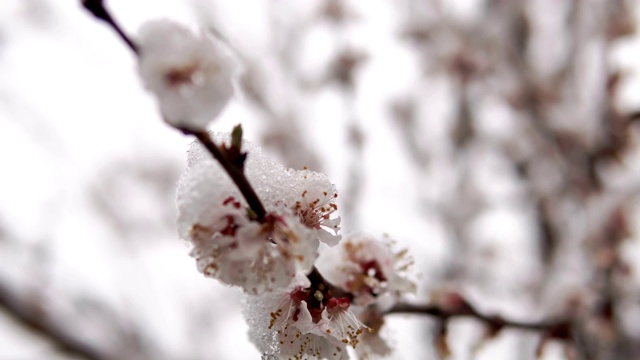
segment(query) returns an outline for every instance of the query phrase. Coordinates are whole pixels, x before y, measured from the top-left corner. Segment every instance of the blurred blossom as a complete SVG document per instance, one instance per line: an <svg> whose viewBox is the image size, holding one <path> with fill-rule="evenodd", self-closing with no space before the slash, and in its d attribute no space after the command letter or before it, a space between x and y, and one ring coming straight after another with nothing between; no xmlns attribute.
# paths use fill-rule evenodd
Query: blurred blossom
<svg viewBox="0 0 640 360"><path fill-rule="evenodd" d="M144 24L140 30L139 40L140 52L138 69L146 88L155 94L163 117L167 123L175 127L193 130L202 130L221 112L233 94L232 79L237 66L231 56L218 39L211 35L201 32L198 36L182 25L168 20L157 20Z"/></svg>

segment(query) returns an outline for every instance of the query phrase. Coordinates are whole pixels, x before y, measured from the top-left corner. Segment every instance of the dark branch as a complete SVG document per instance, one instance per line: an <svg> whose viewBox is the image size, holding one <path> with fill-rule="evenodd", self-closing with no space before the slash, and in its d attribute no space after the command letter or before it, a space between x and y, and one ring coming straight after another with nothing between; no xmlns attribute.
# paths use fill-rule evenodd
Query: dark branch
<svg viewBox="0 0 640 360"><path fill-rule="evenodd" d="M256 214L256 221L263 222L266 214L266 210L258 196L246 177L242 167L235 164L228 159L214 142L206 131L197 131L186 129L181 130L186 134L194 135L220 164L231 178L238 188L246 200L251 210Z"/></svg>
<svg viewBox="0 0 640 360"><path fill-rule="evenodd" d="M243 158L233 161L215 144L206 131L186 129L180 129L186 134L195 136L221 165L236 185L246 200L250 208L255 214L257 221L263 222L266 214L266 210L253 188L248 181L243 170ZM115 21L103 4L103 0L83 0L83 6L90 11L93 15L109 24L120 36L129 47L138 55L138 47L132 42ZM235 154L240 156L243 154Z"/></svg>
<svg viewBox="0 0 640 360"><path fill-rule="evenodd" d="M526 322L510 320L494 315L487 315L480 312L469 304L465 302L460 306L454 308L456 309L447 309L441 306L435 305L426 305L398 304L386 312L389 314L398 314L400 313L425 315L445 319L457 317L467 317L474 318L485 323L492 328L499 329L506 327L534 331L541 331L552 337L560 339L570 339L571 325L570 321L565 320L534 322Z"/></svg>
<svg viewBox="0 0 640 360"><path fill-rule="evenodd" d="M103 360L110 358L96 349L72 336L54 324L47 321L45 316L39 311L37 306L28 306L25 301L17 296L5 285L0 282L0 309L5 311L10 317L28 329L51 342L58 349L66 353L88 359Z"/></svg>
<svg viewBox="0 0 640 360"><path fill-rule="evenodd" d="M99 19L104 21L116 31L121 38L130 48L134 53L138 54L139 51L137 45L126 35L122 29L116 22L111 15L107 9L105 8L102 0L83 0L83 6L95 16Z"/></svg>

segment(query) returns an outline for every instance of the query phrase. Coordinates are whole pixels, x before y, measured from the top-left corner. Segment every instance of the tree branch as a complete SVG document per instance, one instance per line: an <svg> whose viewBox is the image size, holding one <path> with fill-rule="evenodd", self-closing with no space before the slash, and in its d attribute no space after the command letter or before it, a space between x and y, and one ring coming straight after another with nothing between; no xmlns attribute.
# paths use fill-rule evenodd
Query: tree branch
<svg viewBox="0 0 640 360"><path fill-rule="evenodd" d="M486 324L495 329L500 329L506 327L523 330L536 331L541 331L551 337L562 339L570 339L571 329L571 322L567 319L551 321L531 322L517 321L506 319L496 315L488 315L482 313L469 304L463 301L460 306L456 306L453 308L446 308L442 306L432 304L422 305L417 305L405 303L399 303L386 312L386 314L400 314L400 313L432 316L437 318L446 319L456 317L469 317L474 318Z"/></svg>
<svg viewBox="0 0 640 360"><path fill-rule="evenodd" d="M122 29L116 22L107 9L104 7L103 0L83 0L82 3L85 8L89 11L96 17L101 20L105 22L115 30L120 37L129 47L134 53L138 54L139 50L136 44L126 35Z"/></svg>
<svg viewBox="0 0 640 360"><path fill-rule="evenodd" d="M74 337L54 324L49 322L35 306L31 306L25 305L25 301L17 296L5 285L0 282L0 309L5 311L11 318L33 332L51 342L59 350L69 354L79 356L83 358L95 360L107 360L109 357L98 350Z"/></svg>
<svg viewBox="0 0 640 360"><path fill-rule="evenodd" d="M256 221L263 222L267 211L253 188L244 174L243 168L234 164L225 156L221 150L213 141L206 131L197 131L186 129L181 129L185 134L189 134L196 137L219 163L231 178L238 188L246 200L251 210L256 214Z"/></svg>
<svg viewBox="0 0 640 360"><path fill-rule="evenodd" d="M246 177L241 163L237 165L230 160L213 141L206 131L193 130L184 128L179 130L186 134L195 136L221 165L231 178L238 188L246 200L250 208L256 214L256 219L260 222L264 221L266 210L253 188L248 181ZM110 25L119 35L124 42L137 54L140 54L137 45L129 38L115 21L109 12L104 6L102 0L83 0L83 6L95 16Z"/></svg>

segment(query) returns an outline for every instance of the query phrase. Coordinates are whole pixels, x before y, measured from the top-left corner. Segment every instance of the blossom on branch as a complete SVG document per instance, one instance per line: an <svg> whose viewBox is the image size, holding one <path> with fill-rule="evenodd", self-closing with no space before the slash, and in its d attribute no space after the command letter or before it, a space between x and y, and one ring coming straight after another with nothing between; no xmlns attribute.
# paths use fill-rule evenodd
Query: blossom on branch
<svg viewBox="0 0 640 360"><path fill-rule="evenodd" d="M194 247L191 254L196 260L198 270L207 276L219 279L224 283L241 286L245 291L255 294L271 291L288 285L298 271L308 272L312 266L318 244L308 229L301 224L296 217L290 215L268 214L264 223L249 219L246 213L232 205L232 209L222 215L209 228L195 223L191 230L190 237ZM240 204L231 198L233 204Z"/></svg>
<svg viewBox="0 0 640 360"><path fill-rule="evenodd" d="M202 130L221 112L233 93L232 79L236 68L235 62L219 40L203 32L197 35L182 25L166 20L156 20L143 25L138 38L139 54L138 70L146 88L155 94L164 120L172 126L183 129Z"/></svg>
<svg viewBox="0 0 640 360"><path fill-rule="evenodd" d="M259 297L248 297L246 313L250 327L250 338L262 352L283 359L318 359L341 360L348 359L347 346L357 348L360 336L370 330L359 321L350 308L351 302L347 297L334 296L328 284L315 280L303 279L287 290Z"/></svg>
<svg viewBox="0 0 640 360"><path fill-rule="evenodd" d="M198 269L207 276L215 278L227 284L240 286L250 294L259 294L287 287L297 273L309 273L317 256L319 241L335 243L339 240L338 230L339 218L331 218L335 208L333 202L336 195L335 189L326 176L306 170L298 171L288 169L263 155L261 149L247 141L242 141L242 152L248 154L244 166L245 175L260 198L267 211L265 218L258 221L234 183L216 160L211 157L199 142L195 142L189 151L187 168L180 181L177 197L178 209L178 226L181 237L193 245L191 254L196 260ZM221 144L229 141L229 134L214 134L214 143ZM321 193L323 199L306 201L310 199ZM323 227L331 226L332 234L326 232Z"/></svg>
<svg viewBox="0 0 640 360"><path fill-rule="evenodd" d="M338 208L335 201L338 195L335 187L326 175L307 170L297 171L289 168L289 171L295 182L294 186L291 191L292 196L285 200L287 204L300 218L303 223L310 228L315 229L319 240L331 246L336 245L340 240L342 236L338 234L340 227L341 217L331 217L336 212Z"/></svg>
<svg viewBox="0 0 640 360"><path fill-rule="evenodd" d="M354 296L354 303L361 306L366 306L386 300L390 297L395 298L404 293L415 293L415 283L407 278L407 271L414 261L409 257L406 250L394 252L390 241L382 242L371 236L363 233L349 234L339 245L324 252L318 261L317 266L324 276L333 284L350 293Z"/></svg>

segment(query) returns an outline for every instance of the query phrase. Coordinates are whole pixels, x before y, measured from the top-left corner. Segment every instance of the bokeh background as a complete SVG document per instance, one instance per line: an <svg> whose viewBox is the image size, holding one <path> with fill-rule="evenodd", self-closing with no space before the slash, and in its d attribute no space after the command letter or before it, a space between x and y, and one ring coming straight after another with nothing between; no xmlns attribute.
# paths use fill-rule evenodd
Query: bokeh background
<svg viewBox="0 0 640 360"><path fill-rule="evenodd" d="M133 38L141 24L154 18L168 18L221 35L245 65L237 95L211 129L222 132L241 122L247 139L262 145L267 153L289 166L326 172L337 186L344 233L362 231L391 237L414 256L419 291L411 301L426 303L449 291L457 291L485 313L529 321L575 316L572 347L555 340L539 346L543 333L506 329L493 333L471 318L450 320L447 340L454 359L640 359L640 260L639 227L640 157L638 125L640 106L640 40L635 32L640 16L640 2L616 0L364 0L209 0L106 0L106 5ZM247 340L240 292L200 276L175 228L175 187L185 163L189 139L165 125L137 76L134 56L108 27L92 18L76 0L2 0L0 10L0 359L260 359L260 355ZM440 321L429 317L390 315L385 330L396 348L395 359L441 359L434 339Z"/></svg>

